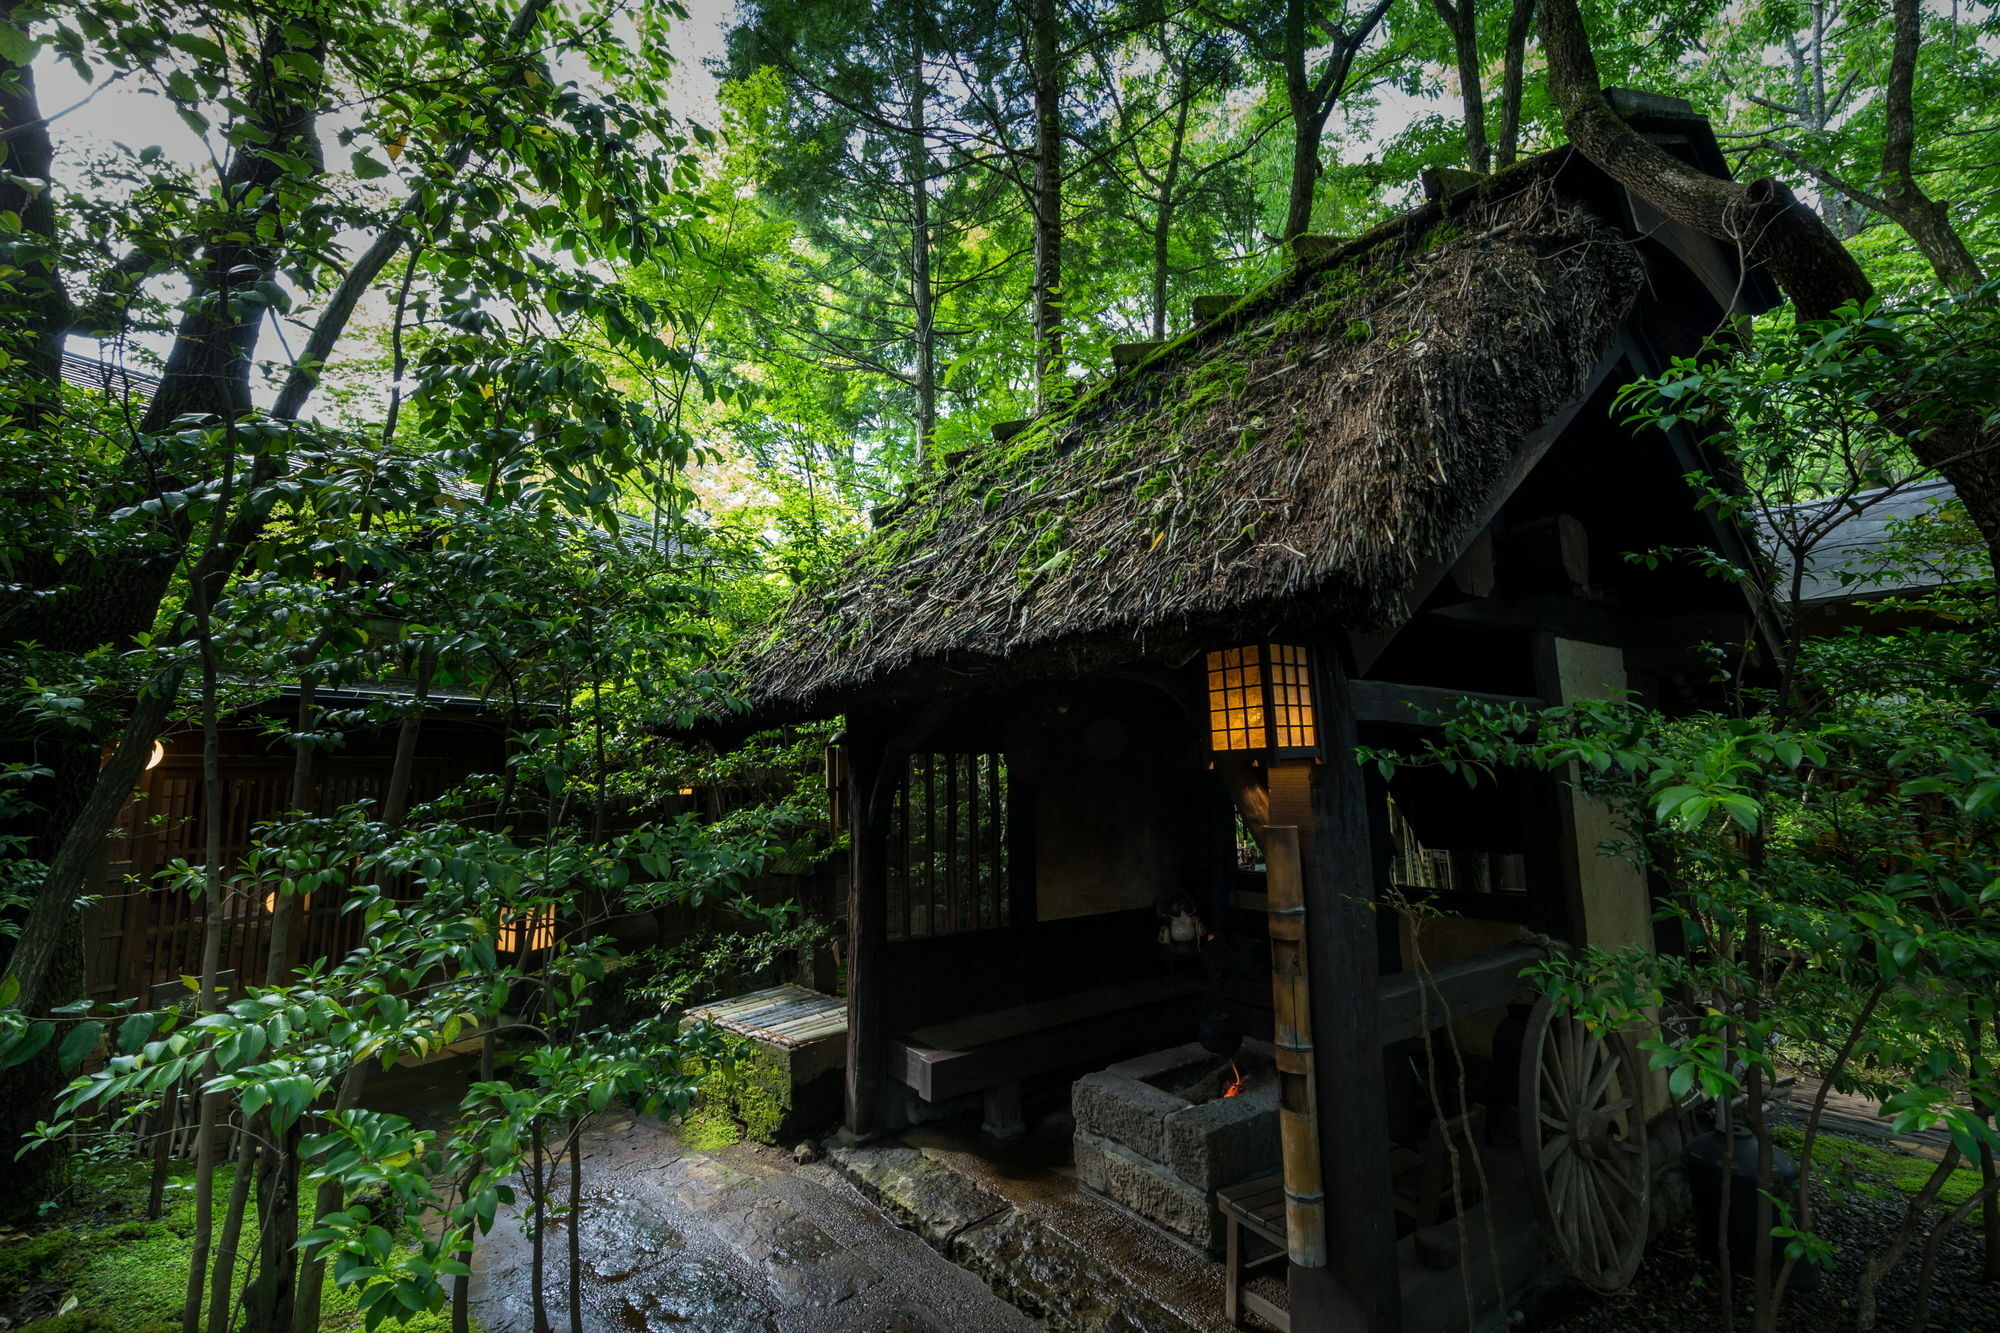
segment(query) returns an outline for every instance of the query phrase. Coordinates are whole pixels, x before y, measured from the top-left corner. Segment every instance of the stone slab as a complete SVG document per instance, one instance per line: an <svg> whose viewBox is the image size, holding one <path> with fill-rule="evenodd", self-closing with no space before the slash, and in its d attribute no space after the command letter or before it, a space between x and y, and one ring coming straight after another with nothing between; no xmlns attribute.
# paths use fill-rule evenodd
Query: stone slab
<svg viewBox="0 0 2000 1333"><path fill-rule="evenodd" d="M1219 1253L1223 1238L1222 1220L1210 1194L1183 1181L1164 1168L1112 1142L1102 1145L1104 1184L1102 1191L1107 1197L1212 1254Z"/></svg>
<svg viewBox="0 0 2000 1333"><path fill-rule="evenodd" d="M973 1224L1008 1210L1009 1204L914 1149L900 1145L833 1146L828 1152L828 1161L933 1245L941 1247Z"/></svg>
<svg viewBox="0 0 2000 1333"><path fill-rule="evenodd" d="M1210 1192L1279 1170L1283 1159L1278 1122L1278 1089L1274 1080L1266 1080L1245 1090L1241 1095L1186 1107L1165 1118L1163 1163L1183 1181Z"/></svg>
<svg viewBox="0 0 2000 1333"><path fill-rule="evenodd" d="M1078 1128L1124 1147L1157 1163L1165 1164L1166 1154L1164 1122L1166 1117L1189 1106L1185 1100L1145 1083L1115 1067L1077 1079L1072 1088L1072 1114Z"/></svg>

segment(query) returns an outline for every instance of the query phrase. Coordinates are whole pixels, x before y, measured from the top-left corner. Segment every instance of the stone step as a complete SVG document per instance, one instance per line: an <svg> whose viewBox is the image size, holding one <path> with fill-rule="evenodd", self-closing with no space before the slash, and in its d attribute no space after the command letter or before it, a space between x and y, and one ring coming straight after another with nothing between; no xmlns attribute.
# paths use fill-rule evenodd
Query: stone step
<svg viewBox="0 0 2000 1333"><path fill-rule="evenodd" d="M920 1150L895 1142L829 1146L827 1160L875 1203L955 1263L980 1277L1003 1299L1042 1321L1052 1333L1213 1333L1221 1321L1194 1322L1164 1304L1117 1267L1116 1256L1077 1242L1035 1213L1014 1205Z"/></svg>

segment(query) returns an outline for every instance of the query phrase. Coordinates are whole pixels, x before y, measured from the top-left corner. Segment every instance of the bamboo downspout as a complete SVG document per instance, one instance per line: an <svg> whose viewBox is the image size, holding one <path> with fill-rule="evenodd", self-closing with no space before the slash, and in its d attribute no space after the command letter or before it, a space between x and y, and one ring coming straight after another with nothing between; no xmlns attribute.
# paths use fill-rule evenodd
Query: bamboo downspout
<svg viewBox="0 0 2000 1333"><path fill-rule="evenodd" d="M1309 977L1305 934L1306 916L1298 829L1287 824L1264 828L1269 930L1272 953L1275 1061L1279 1080L1279 1113L1289 1262L1312 1269L1327 1263L1324 1195L1317 1124Z"/></svg>

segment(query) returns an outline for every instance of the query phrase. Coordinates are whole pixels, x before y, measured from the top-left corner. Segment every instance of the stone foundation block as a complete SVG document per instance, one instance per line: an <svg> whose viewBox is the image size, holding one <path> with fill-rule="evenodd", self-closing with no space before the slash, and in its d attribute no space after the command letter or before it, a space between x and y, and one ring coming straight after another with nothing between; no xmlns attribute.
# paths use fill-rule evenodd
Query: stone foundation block
<svg viewBox="0 0 2000 1333"><path fill-rule="evenodd" d="M1156 1163L1165 1163L1164 1119L1187 1104L1183 1100L1164 1091L1119 1075L1114 1069L1086 1075L1072 1086L1072 1111L1077 1128L1123 1146Z"/></svg>
<svg viewBox="0 0 2000 1333"><path fill-rule="evenodd" d="M1077 1131L1073 1138L1073 1161L1080 1181L1087 1187L1099 1193L1106 1193L1106 1181L1104 1151L1109 1145L1107 1141L1087 1132Z"/></svg>
<svg viewBox="0 0 2000 1333"><path fill-rule="evenodd" d="M1102 1144L1104 1195L1212 1254L1218 1254L1224 1237L1220 1216L1208 1194L1175 1177L1164 1168L1116 1144Z"/></svg>
<svg viewBox="0 0 2000 1333"><path fill-rule="evenodd" d="M1279 1170L1282 1156L1277 1114L1278 1091L1275 1083L1267 1081L1235 1097L1189 1106L1169 1116L1164 1123L1165 1155L1162 1161L1182 1180L1209 1192Z"/></svg>

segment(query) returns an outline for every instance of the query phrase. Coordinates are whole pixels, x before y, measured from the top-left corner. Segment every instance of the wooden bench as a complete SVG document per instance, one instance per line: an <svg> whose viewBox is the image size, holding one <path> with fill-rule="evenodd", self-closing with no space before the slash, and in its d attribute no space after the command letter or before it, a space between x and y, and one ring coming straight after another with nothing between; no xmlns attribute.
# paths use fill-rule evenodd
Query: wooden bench
<svg viewBox="0 0 2000 1333"><path fill-rule="evenodd" d="M1281 1175L1273 1174L1220 1190L1216 1201L1225 1220L1225 1316L1231 1328L1239 1325L1245 1309L1287 1333L1290 1327L1289 1313L1258 1293L1244 1289L1244 1280L1250 1270L1287 1260L1285 1197ZM1244 1230L1275 1247L1273 1252L1255 1259L1247 1259Z"/></svg>
<svg viewBox="0 0 2000 1333"><path fill-rule="evenodd" d="M1067 1067L1194 1040L1199 1017L1202 986L1183 980L1151 980L1106 987L941 1024L907 1034L891 1044L891 1071L922 1100L935 1103L975 1092L984 1094L984 1131L1001 1140L1025 1133L1020 1107L1021 1080Z"/></svg>

